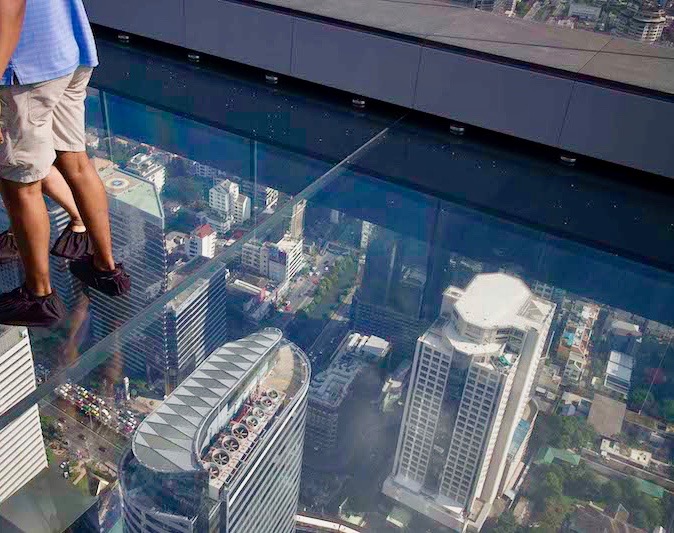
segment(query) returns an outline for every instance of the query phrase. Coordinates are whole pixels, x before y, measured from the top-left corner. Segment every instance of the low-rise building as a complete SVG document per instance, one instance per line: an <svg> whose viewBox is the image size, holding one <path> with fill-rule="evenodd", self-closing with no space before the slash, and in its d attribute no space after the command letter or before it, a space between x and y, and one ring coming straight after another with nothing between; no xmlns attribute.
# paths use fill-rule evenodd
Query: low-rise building
<svg viewBox="0 0 674 533"><path fill-rule="evenodd" d="M652 453L645 450L641 450L624 446L617 442L606 439L602 439L600 450L602 457L610 456L624 462L630 463L640 468L647 468L651 465L652 457Z"/></svg>
<svg viewBox="0 0 674 533"><path fill-rule="evenodd" d="M609 532L632 533L647 533L646 530L638 528L627 523L620 515L622 509L618 510L614 516L610 516L606 514L599 508L590 503L586 505L578 506L564 524L562 531L569 533L588 533Z"/></svg>
<svg viewBox="0 0 674 533"><path fill-rule="evenodd" d="M158 192L161 192L164 186L166 177L166 167L155 159L153 155L141 152L133 156L128 162L126 166L126 170L154 184Z"/></svg>
<svg viewBox="0 0 674 533"><path fill-rule="evenodd" d="M210 225L206 224L199 227L192 232L189 239L186 244L186 252L189 258L192 258L200 256L208 258L212 258L215 256L216 234L215 230Z"/></svg>
<svg viewBox="0 0 674 533"><path fill-rule="evenodd" d="M604 381L604 385L608 388L626 396L629 392L631 384L631 377L634 364L634 359L627 354L611 350Z"/></svg>
<svg viewBox="0 0 674 533"><path fill-rule="evenodd" d="M331 453L335 451L339 442L339 438L344 422L340 418L343 403L347 398L357 378L365 368L386 358L390 351L390 343L378 337L352 333L340 345L329 367L314 377L309 387L309 404L307 415L306 441L308 446L320 453Z"/></svg>
<svg viewBox="0 0 674 533"><path fill-rule="evenodd" d="M557 354L560 359L566 359L566 363L563 376L566 381L577 382L582 378L589 359L590 345L593 329L598 318L600 309L597 304L579 301L572 304L557 350Z"/></svg>
<svg viewBox="0 0 674 533"><path fill-rule="evenodd" d="M171 254L178 249L183 250L181 249L185 246L189 236L185 233L176 231L172 231L167 234L165 239L167 254Z"/></svg>
<svg viewBox="0 0 674 533"><path fill-rule="evenodd" d="M303 240L295 240L286 235L276 243L252 241L244 245L242 251L242 265L247 269L268 278L277 283L282 283L293 278L304 264L303 253Z"/></svg>
<svg viewBox="0 0 674 533"><path fill-rule="evenodd" d="M565 367L563 375L564 380L568 382L579 382L584 374L587 363L587 357L581 353L576 351L570 351Z"/></svg>
<svg viewBox="0 0 674 533"><path fill-rule="evenodd" d="M568 17L575 17L581 20L590 21L597 21L601 14L601 6L595 6L588 4L572 2L569 8Z"/></svg>

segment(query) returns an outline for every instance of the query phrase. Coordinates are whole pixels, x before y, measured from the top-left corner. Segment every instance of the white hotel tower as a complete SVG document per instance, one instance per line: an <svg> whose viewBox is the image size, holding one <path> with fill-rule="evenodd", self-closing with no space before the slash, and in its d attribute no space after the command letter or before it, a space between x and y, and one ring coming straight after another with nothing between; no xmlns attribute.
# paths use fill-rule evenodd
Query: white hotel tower
<svg viewBox="0 0 674 533"><path fill-rule="evenodd" d="M499 491L515 429L525 413L538 365L543 352L556 304L536 297L520 279L498 273L477 275L464 290L450 286L443 294L441 317L418 339L393 470L382 489L386 495L456 531L464 531L468 525L480 529Z"/></svg>

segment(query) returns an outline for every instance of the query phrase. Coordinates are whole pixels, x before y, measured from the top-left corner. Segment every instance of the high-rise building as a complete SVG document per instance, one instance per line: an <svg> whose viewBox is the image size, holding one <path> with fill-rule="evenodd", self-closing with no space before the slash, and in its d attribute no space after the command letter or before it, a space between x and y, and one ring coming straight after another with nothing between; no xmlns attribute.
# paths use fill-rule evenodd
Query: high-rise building
<svg viewBox="0 0 674 533"><path fill-rule="evenodd" d="M360 286L355 296L352 308L355 330L380 336L392 342L394 354L393 363L397 364L401 358L411 357L414 352L416 340L436 318L440 308L443 289L450 284L450 252L445 246L448 236L452 231L452 220L446 211L439 208L428 213L432 222L423 241L374 225L369 228L368 241Z"/></svg>
<svg viewBox="0 0 674 533"><path fill-rule="evenodd" d="M207 278L201 278L185 289L167 305L166 322L167 346L167 355L162 367L150 369L153 373L152 378L160 379L164 377L166 381L165 393L169 393L200 365L211 352L224 343L227 338L226 282L228 274L226 269Z"/></svg>
<svg viewBox="0 0 674 533"><path fill-rule="evenodd" d="M307 417L306 444L321 454L329 454L335 452L342 439L352 440L343 416L344 404L359 377L368 366L379 363L387 357L390 351L390 344L381 338L351 332L339 346L329 366L313 378L309 390L309 402Z"/></svg>
<svg viewBox="0 0 674 533"><path fill-rule="evenodd" d="M654 43L660 39L667 22L664 9L654 0L633 0L628 2L618 16L617 24L617 28L620 35L641 41L641 42Z"/></svg>
<svg viewBox="0 0 674 533"><path fill-rule="evenodd" d="M126 167L127 171L136 175L153 184L156 188L158 192L161 192L164 186L166 177L166 168L163 164L156 160L152 154L141 153L136 154L127 162Z"/></svg>
<svg viewBox="0 0 674 533"><path fill-rule="evenodd" d="M239 193L234 203L234 223L238 225L243 224L251 218L251 202L249 197Z"/></svg>
<svg viewBox="0 0 674 533"><path fill-rule="evenodd" d="M293 206L292 213L290 220L289 229L290 238L294 240L300 240L303 238L304 226L304 215L307 202L306 200L300 200Z"/></svg>
<svg viewBox="0 0 674 533"><path fill-rule="evenodd" d="M477 275L465 290L451 286L443 293L442 314L418 340L393 470L383 489L385 494L447 527L462 532L470 523L479 529L488 515L492 504L499 492L514 434L529 401L536 371L542 355L555 308L554 304L535 296L520 279L502 273Z"/></svg>
<svg viewBox="0 0 674 533"><path fill-rule="evenodd" d="M307 396L310 374L309 362L301 350L283 339L281 330L269 328L218 348L140 424L133 438L131 448L123 457L119 467L125 532L140 533L162 531L248 533L252 532L287 533L294 531L300 480Z"/></svg>
<svg viewBox="0 0 674 533"><path fill-rule="evenodd" d="M37 404L33 406L0 431L0 502L6 500L48 466ZM27 329L22 327L14 327L0 326L0 413L4 413L30 393L36 389L35 373L30 342Z"/></svg>
<svg viewBox="0 0 674 533"><path fill-rule="evenodd" d="M94 158L93 162L104 184L108 197L113 249L116 259L123 262L132 279L132 287L129 295L113 298L96 291L91 292L92 334L94 341L101 340L120 326L130 321L166 290L168 279L164 213L158 192L154 185L119 169L110 161ZM157 357L163 360L166 353L165 316L161 313L156 319L135 335L121 340L120 351L124 367L137 375L146 375L148 362Z"/></svg>
<svg viewBox="0 0 674 533"><path fill-rule="evenodd" d="M226 179L216 185L209 190L209 206L213 209L225 215L229 215L233 213L234 207L234 202L241 192L238 184Z"/></svg>

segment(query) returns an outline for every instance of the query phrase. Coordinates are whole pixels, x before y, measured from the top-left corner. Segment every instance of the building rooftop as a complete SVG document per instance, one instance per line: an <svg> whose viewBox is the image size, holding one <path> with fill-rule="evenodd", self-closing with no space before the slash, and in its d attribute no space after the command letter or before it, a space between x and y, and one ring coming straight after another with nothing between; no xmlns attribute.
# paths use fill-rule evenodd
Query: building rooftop
<svg viewBox="0 0 674 533"><path fill-rule="evenodd" d="M284 237L275 244L279 249L286 252L290 252L303 242L300 240L292 239L289 235L285 235Z"/></svg>
<svg viewBox="0 0 674 533"><path fill-rule="evenodd" d="M636 336L641 336L639 325L620 320L613 320L610 324L609 330L613 333L617 335L625 336L629 335Z"/></svg>
<svg viewBox="0 0 674 533"><path fill-rule="evenodd" d="M354 381L362 369L374 361L380 360L388 354L391 348L390 343L377 337L362 335L358 333L351 333L345 343L341 343L336 354L328 368L314 377L309 387L310 401L320 403L330 408L338 408L346 397Z"/></svg>
<svg viewBox="0 0 674 533"><path fill-rule="evenodd" d="M455 308L463 320L476 326L487 329L515 326L523 329L540 324L555 309L553 304L534 295L523 281L513 276L501 273L476 275L455 304Z"/></svg>
<svg viewBox="0 0 674 533"><path fill-rule="evenodd" d="M599 394L595 394L588 418L588 422L601 436L610 437L621 432L627 404Z"/></svg>
<svg viewBox="0 0 674 533"><path fill-rule="evenodd" d="M292 403L298 391L302 389L309 378L308 366L297 357L298 348L291 343L283 342L279 347L269 365L269 369L249 396L242 399L241 405L226 424L211 441L211 445L200 455L203 466L209 470L211 486L219 490L222 486L231 484L245 469L246 465L252 461L256 447L270 433L283 410Z"/></svg>
<svg viewBox="0 0 674 533"><path fill-rule="evenodd" d="M279 344L282 338L282 331L272 328L267 328L242 339L228 343L216 350L140 424L133 438L132 447L135 456L141 464L151 469L164 472L195 471L201 469L197 452L199 434L211 414L222 406L236 384L262 359Z"/></svg>
<svg viewBox="0 0 674 533"><path fill-rule="evenodd" d="M210 224L205 224L200 226L193 231L193 235L197 237L202 239L214 234L215 234L215 231Z"/></svg>
<svg viewBox="0 0 674 533"><path fill-rule="evenodd" d="M611 351L607 367L606 374L612 377L628 383L631 381L631 376L634 363L634 359L630 355L615 351Z"/></svg>
<svg viewBox="0 0 674 533"><path fill-rule="evenodd" d="M142 152L136 154L127 162L126 167L129 171L133 172L143 177L148 176L164 168L162 164L156 161L153 155Z"/></svg>
<svg viewBox="0 0 674 533"><path fill-rule="evenodd" d="M163 208L159 194L153 184L119 168L110 161L99 158L93 158L92 161L102 181L109 196L116 200L132 206L152 216L160 219L164 218Z"/></svg>
<svg viewBox="0 0 674 533"><path fill-rule="evenodd" d="M483 328L491 328L512 325L512 318L516 315L530 297L531 293L525 283L519 279L500 273L484 274L475 276L466 288L462 297L456 302L455 307L457 311L465 321Z"/></svg>
<svg viewBox="0 0 674 533"><path fill-rule="evenodd" d="M577 466L580 462L580 456L568 450L550 447L545 448L541 448L537 454L534 463L537 464L551 464L556 460Z"/></svg>
<svg viewBox="0 0 674 533"><path fill-rule="evenodd" d="M645 530L635 527L625 522L609 516L605 514L600 510L590 505L577 507L570 517L570 531L587 532L624 533L646 533Z"/></svg>

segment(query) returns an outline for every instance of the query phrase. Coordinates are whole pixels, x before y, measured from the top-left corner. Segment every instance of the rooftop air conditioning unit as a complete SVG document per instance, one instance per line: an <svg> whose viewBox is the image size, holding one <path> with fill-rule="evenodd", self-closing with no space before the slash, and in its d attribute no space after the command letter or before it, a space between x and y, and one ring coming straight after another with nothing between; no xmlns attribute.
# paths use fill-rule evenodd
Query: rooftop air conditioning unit
<svg viewBox="0 0 674 533"><path fill-rule="evenodd" d="M235 437L231 436L224 436L221 442L222 448L228 452L234 452L240 448L239 441Z"/></svg>
<svg viewBox="0 0 674 533"><path fill-rule="evenodd" d="M254 416L247 416L245 420L246 425L250 428L253 429L259 426L260 424L260 419Z"/></svg>
<svg viewBox="0 0 674 533"><path fill-rule="evenodd" d="M220 474L220 470L218 466L214 463L208 463L205 465L209 475L209 480L214 480L218 478Z"/></svg>
<svg viewBox="0 0 674 533"><path fill-rule="evenodd" d="M245 440L249 436L249 432L247 428L244 424L237 424L233 426L231 431L233 436L240 440Z"/></svg>
<svg viewBox="0 0 674 533"><path fill-rule="evenodd" d="M219 466L225 466L229 461L229 456L227 452L223 449L217 449L212 454L212 462Z"/></svg>

